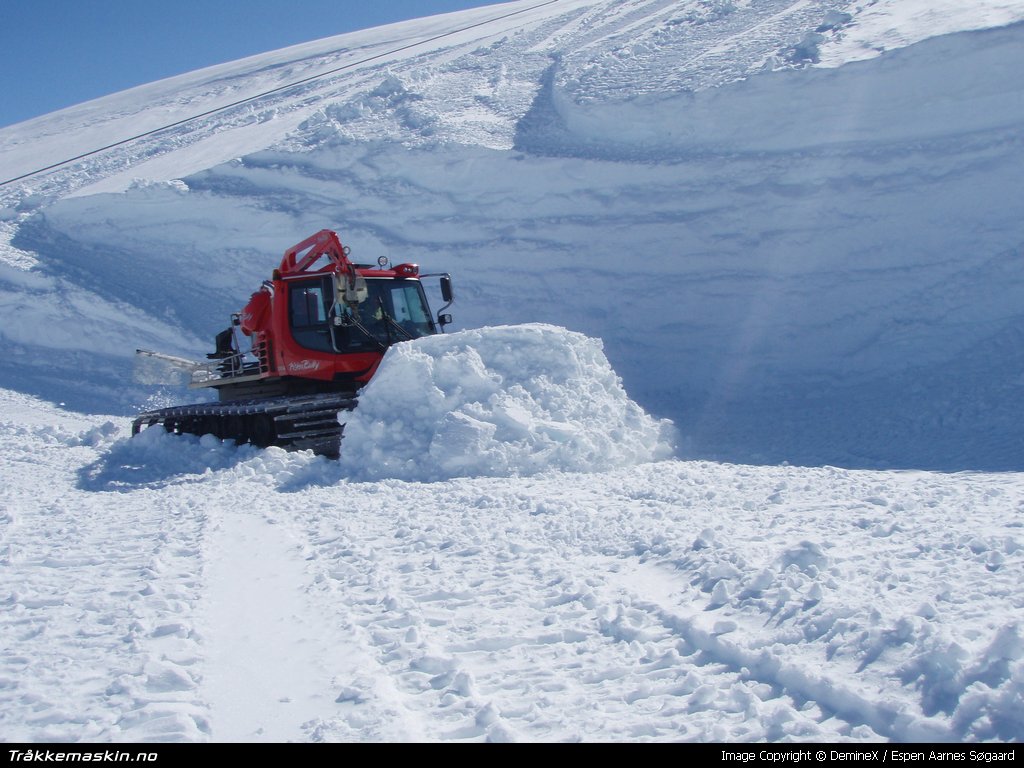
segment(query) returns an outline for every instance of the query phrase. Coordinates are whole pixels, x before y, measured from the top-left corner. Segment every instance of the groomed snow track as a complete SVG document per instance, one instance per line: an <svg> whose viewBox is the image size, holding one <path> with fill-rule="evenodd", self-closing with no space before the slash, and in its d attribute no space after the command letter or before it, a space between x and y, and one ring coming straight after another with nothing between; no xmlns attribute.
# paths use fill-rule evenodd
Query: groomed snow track
<svg viewBox="0 0 1024 768"><path fill-rule="evenodd" d="M343 428L337 418L338 412L354 410L358 399L348 394L322 394L309 396L264 398L230 402L182 405L140 413L133 421L132 433L137 434L147 427L160 423L168 432L179 434L212 434L221 439L229 439L262 447L276 446L291 450L312 450L315 454L337 459L340 455L340 444Z"/></svg>

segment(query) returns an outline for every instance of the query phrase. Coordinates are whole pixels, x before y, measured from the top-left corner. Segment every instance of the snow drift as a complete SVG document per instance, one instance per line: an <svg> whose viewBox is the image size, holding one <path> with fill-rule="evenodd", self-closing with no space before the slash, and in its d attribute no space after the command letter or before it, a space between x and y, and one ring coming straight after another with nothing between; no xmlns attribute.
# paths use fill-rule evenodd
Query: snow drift
<svg viewBox="0 0 1024 768"><path fill-rule="evenodd" d="M419 339L391 347L372 382L364 389L355 413L340 415L346 424L341 459L355 476L367 479L392 478L427 481L459 476L497 476L530 475L545 470L600 471L666 458L672 454L670 422L650 417L628 397L597 340L553 326L536 324L481 329Z"/></svg>

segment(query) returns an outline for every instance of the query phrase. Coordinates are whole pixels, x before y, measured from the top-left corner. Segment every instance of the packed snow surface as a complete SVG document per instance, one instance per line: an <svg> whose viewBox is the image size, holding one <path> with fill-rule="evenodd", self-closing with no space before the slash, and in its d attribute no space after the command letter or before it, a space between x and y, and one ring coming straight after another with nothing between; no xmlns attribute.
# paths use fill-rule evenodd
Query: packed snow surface
<svg viewBox="0 0 1024 768"><path fill-rule="evenodd" d="M0 735L4 741L281 740L907 741L1024 739L1024 424L1019 415L1024 367L1024 133L1024 0L524 0L334 37L167 79L0 130ZM136 347L199 359L289 246L328 226L363 264L385 257L453 275L458 297L449 334L395 345L346 423L342 462L149 429L128 437L136 409L195 399L180 383L133 376ZM9 184L7 179L115 143L116 147Z"/></svg>
<svg viewBox="0 0 1024 768"><path fill-rule="evenodd" d="M1020 579L1024 556L1024 483L1017 474L951 474L736 465L668 460L599 472L547 472L528 477L465 477L434 483L350 480L336 461L149 430L130 440L127 420L70 414L33 398L6 392L2 399L3 611L0 615L0 730L6 740L718 740L1017 740L1023 732L1024 650Z"/></svg>

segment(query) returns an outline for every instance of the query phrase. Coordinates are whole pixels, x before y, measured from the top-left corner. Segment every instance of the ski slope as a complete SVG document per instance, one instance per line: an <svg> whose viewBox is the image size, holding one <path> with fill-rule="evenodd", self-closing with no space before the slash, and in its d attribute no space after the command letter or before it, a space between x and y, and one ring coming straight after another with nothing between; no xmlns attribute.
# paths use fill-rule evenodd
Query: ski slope
<svg viewBox="0 0 1024 768"><path fill-rule="evenodd" d="M537 0L507 3L330 38L171 78L0 130L0 182L114 144L111 148L0 187L0 735L7 741L709 741L1019 740L1022 736L1024 434L1020 426L1022 272L1024 1ZM456 332L394 347L346 428L342 462L148 431L129 440L132 412L196 397L177 382L158 384L132 360L138 346L198 359L290 245L330 226L363 262L382 255L454 274Z"/></svg>

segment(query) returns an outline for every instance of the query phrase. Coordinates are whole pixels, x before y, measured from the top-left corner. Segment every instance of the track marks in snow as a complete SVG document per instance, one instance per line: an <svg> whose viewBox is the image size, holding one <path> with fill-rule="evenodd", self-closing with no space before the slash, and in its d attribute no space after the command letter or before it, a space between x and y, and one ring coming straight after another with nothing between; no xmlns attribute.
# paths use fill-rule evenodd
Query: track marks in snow
<svg viewBox="0 0 1024 768"><path fill-rule="evenodd" d="M610 627L617 628L630 618L622 638L651 633L650 625L663 627L697 651L697 671L723 666L729 673L714 693L720 698L738 684L729 674L772 696L756 695L765 739L825 737L834 728L833 737L925 741L1012 737L1016 715L1000 706L1019 694L1021 601L994 584L993 592L1008 597L1001 611L974 612L964 597L982 587L989 561L1004 566L1003 552L1020 546L1015 536L975 540L971 522L957 525L934 546L935 511L945 507L969 518L983 508L973 527L995 512L1012 532L1016 498L1006 498L1007 482L997 478L980 496L934 485L923 475L893 475L894 485L882 489L855 489L856 504L835 505L832 535L800 540L778 550L778 543L753 562L749 542L735 543L710 528L701 531L683 557L658 558L624 570L609 583L620 589L622 603ZM796 521L804 520L800 499L809 489L782 482L766 500L765 509L779 508ZM895 695L894 679L915 692L913 706ZM962 632L950 631L947 612L962 612ZM870 595L869 609L857 608L857 593ZM970 574L954 589L950 573ZM833 490L847 493L846 482L838 482ZM990 719L989 706L1001 711ZM982 670L994 671L986 681Z"/></svg>
<svg viewBox="0 0 1024 768"><path fill-rule="evenodd" d="M337 465L316 457L159 435L118 444L118 427L8 395L7 408L23 411L5 425L3 506L0 722L12 738L76 740L213 739L536 741L599 740L1012 740L1024 733L1018 707L1024 678L1024 604L1018 586L1024 559L1024 489L1019 475L853 472L830 468L750 467L671 461L599 474L544 474L529 478L467 478L431 484L345 481ZM112 455L102 485L81 483L79 467L102 464L99 455ZM132 483L133 465L162 459L165 475Z"/></svg>
<svg viewBox="0 0 1024 768"><path fill-rule="evenodd" d="M191 613L201 591L197 556L205 517L191 508L150 498L144 505L115 493L85 499L69 487L68 467L93 455L93 445L107 445L123 426L65 414L5 392L5 417L22 416L20 427L8 422L1 425L5 449L0 456L5 483L0 495L4 519L0 629L0 729L11 741L94 741L201 740L209 733L204 707L198 697L199 647Z"/></svg>
<svg viewBox="0 0 1024 768"><path fill-rule="evenodd" d="M302 552L286 531L252 505L224 508L217 514L205 551L206 600L203 609L205 627L204 692L211 706L212 737L218 741L269 742L308 740L316 722L334 702L361 701L368 696L352 684L366 665L360 652L337 620L310 600L308 579ZM384 739L390 734L377 730L375 735Z"/></svg>
<svg viewBox="0 0 1024 768"><path fill-rule="evenodd" d="M997 476L964 485L941 475L846 473L840 470L746 469L697 464L668 464L561 492L558 481L540 477L513 490L480 480L431 485L346 486L351 503L363 510L360 523L325 504L305 524L322 582L350 596L353 622L363 629L381 670L404 698L404 706L434 738L464 740L682 739L687 740L830 740L1006 738L1016 729L1011 701L1018 694L1020 601L1012 595L1006 563L1020 560L1012 521L1020 490ZM972 536L973 515L1005 522L1008 536ZM966 595L984 593L987 618L975 614ZM966 572L968 577L954 589L952 574ZM665 469L673 473L672 482L658 482ZM992 583L994 562L1005 572Z"/></svg>

